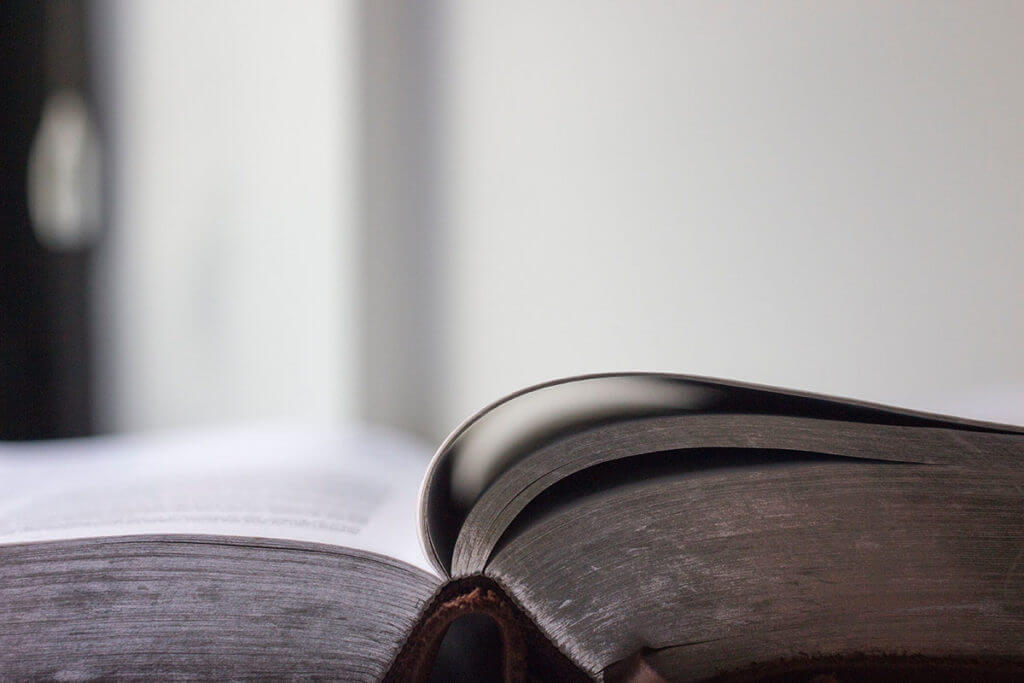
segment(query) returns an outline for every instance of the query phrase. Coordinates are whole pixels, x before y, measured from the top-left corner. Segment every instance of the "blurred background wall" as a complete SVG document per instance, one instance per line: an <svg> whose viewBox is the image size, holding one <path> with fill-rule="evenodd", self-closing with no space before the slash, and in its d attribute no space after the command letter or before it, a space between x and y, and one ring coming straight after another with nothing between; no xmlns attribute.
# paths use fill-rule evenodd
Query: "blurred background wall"
<svg viewBox="0 0 1024 683"><path fill-rule="evenodd" d="M101 0L87 3L99 120L107 163L108 223L91 256L96 429L129 430L276 417L384 421L435 439L476 408L526 384L578 372L631 369L707 374L996 419L1024 421L1024 59L1024 5L1013 2L442 2L196 2Z"/></svg>
<svg viewBox="0 0 1024 683"><path fill-rule="evenodd" d="M353 268L355 226L355 6L322 0L301 3L173 1L95 2L95 41L102 54L98 78L104 85L111 172L111 224L97 259L99 391L100 425L117 430L165 427L201 422L285 416L331 419L354 412L354 331L349 323L358 286Z"/></svg>
<svg viewBox="0 0 1024 683"><path fill-rule="evenodd" d="M723 2L455 3L446 6L439 164L447 247L444 257L446 423L517 385L556 375L609 368L670 369L935 408L1024 379L1024 45L1024 5L1016 2Z"/></svg>

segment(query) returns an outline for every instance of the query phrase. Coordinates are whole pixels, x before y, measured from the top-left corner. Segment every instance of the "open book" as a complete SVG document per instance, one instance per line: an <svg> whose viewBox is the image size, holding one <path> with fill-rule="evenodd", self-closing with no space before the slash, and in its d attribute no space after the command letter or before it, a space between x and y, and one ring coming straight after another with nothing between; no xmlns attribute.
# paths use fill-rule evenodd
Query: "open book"
<svg viewBox="0 0 1024 683"><path fill-rule="evenodd" d="M755 386L672 375L626 374L580 377L534 387L497 402L463 423L431 459L415 442L387 432L282 429L158 437L115 437L0 447L0 678L320 676L345 680L516 679L773 680L829 674L848 680L936 675L1010 680L1024 673L1024 429L930 415Z"/></svg>

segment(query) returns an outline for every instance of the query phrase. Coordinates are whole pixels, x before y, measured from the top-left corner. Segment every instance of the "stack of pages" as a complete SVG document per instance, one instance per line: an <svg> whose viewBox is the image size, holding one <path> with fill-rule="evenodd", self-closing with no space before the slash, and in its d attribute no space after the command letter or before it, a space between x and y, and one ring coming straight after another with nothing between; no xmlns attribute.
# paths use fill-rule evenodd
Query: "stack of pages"
<svg viewBox="0 0 1024 683"><path fill-rule="evenodd" d="M655 374L581 376L532 388L498 401L463 423L431 457L416 441L386 431L276 428L0 446L0 678L192 677L328 677L346 680L547 679L783 680L829 674L845 680L931 676L1001 680L1024 676L1024 429L709 379Z"/></svg>

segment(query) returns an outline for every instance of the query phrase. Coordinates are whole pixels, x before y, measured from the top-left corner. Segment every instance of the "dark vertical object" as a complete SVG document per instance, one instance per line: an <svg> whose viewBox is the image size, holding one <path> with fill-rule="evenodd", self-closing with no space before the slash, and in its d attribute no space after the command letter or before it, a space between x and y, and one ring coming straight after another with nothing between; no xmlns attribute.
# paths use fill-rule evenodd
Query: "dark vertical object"
<svg viewBox="0 0 1024 683"><path fill-rule="evenodd" d="M28 168L30 155L48 96L57 91L75 91L88 98L87 76L88 68L83 31L85 7L83 2L41 2L17 1L0 3L0 22L4 39L0 43L0 65L4 86L0 91L0 303L0 439L52 438L86 434L91 431L89 320L89 252L84 246L56 250L42 245L33 230L28 201Z"/></svg>

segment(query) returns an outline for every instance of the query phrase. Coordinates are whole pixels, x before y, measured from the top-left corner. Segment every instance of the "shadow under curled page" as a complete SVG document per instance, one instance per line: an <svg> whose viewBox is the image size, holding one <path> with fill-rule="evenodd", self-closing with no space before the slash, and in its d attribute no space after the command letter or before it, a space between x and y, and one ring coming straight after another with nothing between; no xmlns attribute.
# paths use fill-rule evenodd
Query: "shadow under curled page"
<svg viewBox="0 0 1024 683"><path fill-rule="evenodd" d="M853 680L926 674L1008 681L1024 674L1024 430L734 383L671 375L629 374L572 378L525 390L487 407L456 430L429 463L426 450L395 434L362 430L264 430L142 439L99 439L0 450L0 675L75 678L122 676L323 676L353 680L618 678L643 674L668 680L811 678L829 672Z"/></svg>

